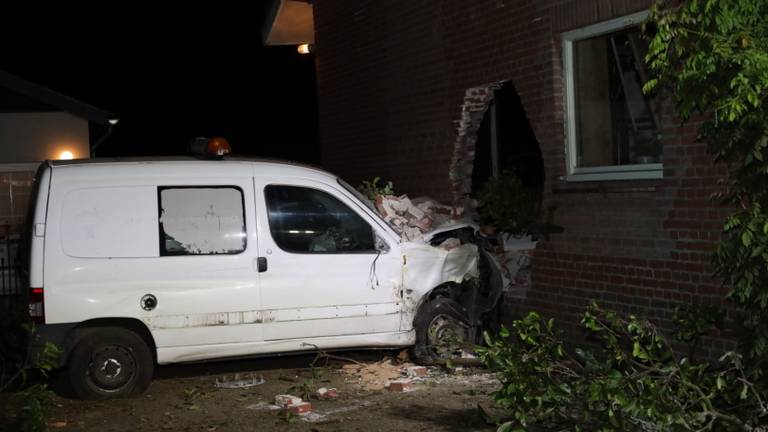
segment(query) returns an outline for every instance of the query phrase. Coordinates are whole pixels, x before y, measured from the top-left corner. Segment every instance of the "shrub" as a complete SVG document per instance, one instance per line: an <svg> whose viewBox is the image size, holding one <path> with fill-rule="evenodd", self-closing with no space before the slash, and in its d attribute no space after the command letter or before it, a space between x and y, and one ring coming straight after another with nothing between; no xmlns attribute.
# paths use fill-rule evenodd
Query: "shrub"
<svg viewBox="0 0 768 432"><path fill-rule="evenodd" d="M370 181L363 181L362 184L357 187L357 191L358 190L370 200L375 202L377 196L382 195L395 195L393 184L390 180L383 185L379 185L380 177L376 176Z"/></svg>
<svg viewBox="0 0 768 432"><path fill-rule="evenodd" d="M768 413L768 408L745 371L741 356L733 352L724 355L716 365L692 362L689 357L679 357L652 324L633 316L626 318L593 304L583 316L582 325L600 344L595 350L576 349L572 355L565 349L552 320L544 320L535 312L513 323L511 331L504 327L497 337L486 336L487 347L477 349L486 365L500 373L501 388L494 393L494 400L508 414L499 431L525 431L532 427L580 431L720 431L755 430ZM691 333L694 326L689 326L687 335L692 342L702 335L703 325Z"/></svg>
<svg viewBox="0 0 768 432"><path fill-rule="evenodd" d="M768 176L768 104L765 96L768 89L768 2L749 0L697 0L681 1L657 0L651 10L652 31L646 60L653 77L645 86L646 91L661 89L671 95L679 118L685 121L691 118L699 118L698 139L707 144L709 153L718 161L729 168L723 196L736 212L726 220L723 237L715 255L716 273L729 288L729 297L740 309L743 328L741 352L750 360L746 363L758 370L768 368L768 260L768 190L765 186Z"/></svg>
<svg viewBox="0 0 768 432"><path fill-rule="evenodd" d="M540 221L541 207L541 195L539 191L527 189L523 186L521 181L514 173L506 171L497 177L489 179L483 186L477 196L479 203L478 210L481 222L494 226L496 230L517 236L530 235L536 239L540 237L548 238L549 234L563 232L563 227Z"/></svg>
<svg viewBox="0 0 768 432"><path fill-rule="evenodd" d="M49 341L34 361L36 368L28 368L29 359L25 357L9 362L4 357L0 356L3 372L7 366L16 370L7 377L4 372L0 377L0 393L14 386L22 387L23 389L13 394L10 400L12 405L15 409L9 410L4 414L9 414L13 411L14 416L8 419L0 419L0 426L9 421L12 429L27 432L38 432L47 430L47 414L50 407L53 394L46 383L50 372L59 366L59 361L62 352L60 348ZM32 385L27 385L27 376L30 371L38 372L43 381ZM22 326L29 334L28 338L31 339L35 331L35 326L26 324Z"/></svg>
<svg viewBox="0 0 768 432"><path fill-rule="evenodd" d="M505 172L496 178L489 179L482 187L477 197L480 203L478 210L482 221L494 225L497 230L517 235L529 234L538 218L540 199L532 193L524 189L519 178L510 172Z"/></svg>

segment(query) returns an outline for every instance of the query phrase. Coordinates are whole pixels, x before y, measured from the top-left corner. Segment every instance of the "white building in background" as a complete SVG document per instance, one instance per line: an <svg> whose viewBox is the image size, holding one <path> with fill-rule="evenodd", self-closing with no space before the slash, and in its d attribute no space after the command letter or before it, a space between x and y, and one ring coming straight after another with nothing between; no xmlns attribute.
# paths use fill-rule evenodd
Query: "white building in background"
<svg viewBox="0 0 768 432"><path fill-rule="evenodd" d="M117 120L113 114L68 96L0 70L0 236L18 232L22 229L35 170L41 161L52 159L88 159L91 155L92 149L106 138Z"/></svg>

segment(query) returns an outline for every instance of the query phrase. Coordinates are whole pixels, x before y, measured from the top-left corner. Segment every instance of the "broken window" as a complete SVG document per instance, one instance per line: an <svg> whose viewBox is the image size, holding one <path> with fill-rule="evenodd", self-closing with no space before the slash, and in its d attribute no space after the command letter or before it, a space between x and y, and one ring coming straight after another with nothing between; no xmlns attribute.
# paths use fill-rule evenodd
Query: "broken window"
<svg viewBox="0 0 768 432"><path fill-rule="evenodd" d="M246 250L246 233L242 190L234 186L216 187L158 187L159 207L160 255L171 255L199 255L236 254Z"/></svg>
<svg viewBox="0 0 768 432"><path fill-rule="evenodd" d="M638 178L660 178L662 174L662 154L659 109L654 98L643 93L642 88L649 78L643 59L647 50L638 25L646 16L645 12L569 32L564 35L564 53L565 59L569 166L570 180L588 180Z"/></svg>
<svg viewBox="0 0 768 432"><path fill-rule="evenodd" d="M315 189L304 187L281 185L270 185L265 188L265 193L270 231L275 243L282 249L288 252L303 253L330 253L375 252L373 231L369 224L350 208L328 193Z"/></svg>

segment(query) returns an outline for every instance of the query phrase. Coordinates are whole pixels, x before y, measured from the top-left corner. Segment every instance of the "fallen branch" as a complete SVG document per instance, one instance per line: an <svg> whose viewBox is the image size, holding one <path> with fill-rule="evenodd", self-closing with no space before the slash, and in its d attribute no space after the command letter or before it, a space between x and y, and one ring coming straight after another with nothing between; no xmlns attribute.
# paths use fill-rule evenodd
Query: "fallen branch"
<svg viewBox="0 0 768 432"><path fill-rule="evenodd" d="M330 354L319 348L317 345L305 342L301 344L302 347L309 346L313 347L317 352L316 358L311 362L310 367L314 367L317 362L322 358L326 359L325 366L327 366L329 360L336 360L350 362L362 366L366 365L363 363L347 357L339 356Z"/></svg>

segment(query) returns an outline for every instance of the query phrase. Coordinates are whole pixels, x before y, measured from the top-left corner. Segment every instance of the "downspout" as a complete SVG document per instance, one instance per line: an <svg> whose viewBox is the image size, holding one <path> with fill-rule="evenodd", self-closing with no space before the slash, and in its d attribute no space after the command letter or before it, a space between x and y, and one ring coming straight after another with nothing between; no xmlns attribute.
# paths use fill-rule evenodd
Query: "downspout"
<svg viewBox="0 0 768 432"><path fill-rule="evenodd" d="M95 152L107 139L112 134L114 126L119 122L119 119L108 119L108 128L90 148L90 157L93 158L95 157Z"/></svg>

